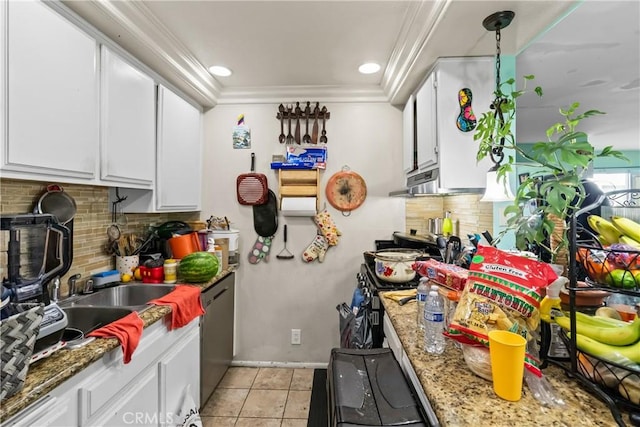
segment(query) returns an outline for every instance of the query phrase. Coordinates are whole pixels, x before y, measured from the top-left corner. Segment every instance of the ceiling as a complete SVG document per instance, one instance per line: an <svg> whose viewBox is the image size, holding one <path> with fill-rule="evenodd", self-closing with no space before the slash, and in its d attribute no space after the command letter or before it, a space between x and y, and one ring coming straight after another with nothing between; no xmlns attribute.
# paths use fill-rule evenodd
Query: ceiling
<svg viewBox="0 0 640 427"><path fill-rule="evenodd" d="M640 150L640 1L586 1L520 53L517 57L516 68L519 76L535 74L535 83L543 88L544 95L541 99L535 95L518 98L516 134L519 142L545 141L545 130L563 118L559 114L559 107L565 108L575 102L580 102L579 112L593 109L605 112L607 116L596 116L585 120L577 129L587 132L593 145L600 148L611 145L618 149Z"/></svg>
<svg viewBox="0 0 640 427"><path fill-rule="evenodd" d="M515 21L503 31L502 51L506 54L514 54L571 7L574 1L477 1L444 0L424 1L379 0L369 1L189 1L140 1L94 0L62 2L207 109L219 103L250 102L277 102L304 97L326 100L379 100L402 106L437 57L495 55L495 36L482 27L482 19L497 11L511 9L516 13ZM383 66L381 72L367 76L357 73L357 66L366 61L377 61ZM228 78L214 78L205 69L214 64L226 65L235 73Z"/></svg>
<svg viewBox="0 0 640 427"><path fill-rule="evenodd" d="M307 0L285 1L198 1L188 0L142 1L93 0L62 2L206 109L222 103L277 102L299 99L320 99L324 101L379 101L402 106L438 57L495 55L495 34L484 29L482 19L496 11L511 10L516 13L513 23L502 31L501 51L506 55L518 55L517 74L534 74L545 92L543 105L555 106L578 100L586 106L609 112L607 127L619 127L618 122L609 119L623 109L627 118L634 112L637 136L639 54L638 1L587 1L461 0L405 1L397 0L317 1ZM549 122L549 113L535 100L518 106L525 109L527 118L518 122L518 140L536 141L541 135L532 136L540 127L537 118ZM360 75L356 67L367 60L382 64L382 71L372 75ZM234 74L225 78L212 76L206 69L213 64L228 66ZM602 127L605 120L592 119ZM601 134L604 127L593 130Z"/></svg>

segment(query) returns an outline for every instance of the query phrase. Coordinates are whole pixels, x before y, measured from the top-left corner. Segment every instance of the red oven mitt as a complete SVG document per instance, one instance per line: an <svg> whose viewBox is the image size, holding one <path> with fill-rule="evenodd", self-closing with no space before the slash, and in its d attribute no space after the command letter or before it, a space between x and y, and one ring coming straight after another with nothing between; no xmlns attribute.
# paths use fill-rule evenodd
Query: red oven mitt
<svg viewBox="0 0 640 427"><path fill-rule="evenodd" d="M201 291L199 287L188 285L178 285L172 292L162 297L149 301L148 304L163 305L170 306L172 310L171 315L171 330L185 326L194 319L204 314L205 312L202 306L200 297Z"/></svg>
<svg viewBox="0 0 640 427"><path fill-rule="evenodd" d="M95 330L86 335L89 337L104 338L116 338L120 342L123 353L124 364L128 364L131 360L132 355L139 343L141 335L143 330L144 324L136 311L101 328Z"/></svg>

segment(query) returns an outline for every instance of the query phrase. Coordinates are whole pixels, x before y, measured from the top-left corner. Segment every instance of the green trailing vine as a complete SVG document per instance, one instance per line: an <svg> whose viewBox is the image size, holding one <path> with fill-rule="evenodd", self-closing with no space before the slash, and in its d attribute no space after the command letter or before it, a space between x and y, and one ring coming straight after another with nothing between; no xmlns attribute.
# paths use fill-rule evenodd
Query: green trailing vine
<svg viewBox="0 0 640 427"><path fill-rule="evenodd" d="M507 156L497 169L497 180L506 185L505 175L513 172L516 165L525 165L532 168L532 172L520 181L513 203L504 210L507 220L506 228L497 237L497 242L509 231L515 231L516 247L524 251L532 243L551 253L551 262L556 262L556 257L561 250L568 247L568 229L564 227L560 243L552 248L548 239L553 233L556 225L552 218L566 219L573 211L581 206L586 196L585 189L582 183L589 165L598 157L611 157L628 160L622 153L609 146L597 152L588 140L588 134L576 129L583 119L605 114L597 109L578 113L579 103L574 103L566 109L560 108L559 112L563 119L546 130L547 141L535 142L527 152L516 143L513 129L516 117L516 103L518 98L532 91L527 89L527 82L534 80L534 76L526 75L521 89L517 91L513 77L501 84L495 95L499 99L504 122L497 119L493 110L481 114L473 139L479 142L477 161L481 160L490 154L502 138ZM536 95L543 97L542 87L538 86L532 90ZM525 160L516 164L516 156Z"/></svg>

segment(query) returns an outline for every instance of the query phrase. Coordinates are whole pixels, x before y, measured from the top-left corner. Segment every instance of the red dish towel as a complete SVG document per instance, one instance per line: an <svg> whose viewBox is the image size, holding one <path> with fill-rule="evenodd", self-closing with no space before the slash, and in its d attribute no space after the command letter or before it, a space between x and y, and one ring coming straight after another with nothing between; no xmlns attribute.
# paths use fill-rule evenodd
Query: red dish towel
<svg viewBox="0 0 640 427"><path fill-rule="evenodd" d="M185 326L194 319L204 314L205 312L202 306L200 296L201 292L199 287L187 285L178 285L172 292L162 297L149 301L148 304L163 305L170 306L172 310L171 317L171 330Z"/></svg>
<svg viewBox="0 0 640 427"><path fill-rule="evenodd" d="M144 323L136 311L126 316L103 327L90 332L87 336L101 338L114 338L118 339L121 345L123 353L123 359L125 364L129 363L133 353L138 346L143 329Z"/></svg>

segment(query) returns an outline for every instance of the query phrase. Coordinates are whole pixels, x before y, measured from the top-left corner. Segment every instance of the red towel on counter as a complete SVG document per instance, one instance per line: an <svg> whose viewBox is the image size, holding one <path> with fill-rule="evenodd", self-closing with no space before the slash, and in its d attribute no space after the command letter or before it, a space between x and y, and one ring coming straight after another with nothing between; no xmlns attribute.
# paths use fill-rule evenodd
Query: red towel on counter
<svg viewBox="0 0 640 427"><path fill-rule="evenodd" d="M120 342L123 353L123 359L125 364L130 362L133 353L138 346L143 329L144 323L136 311L126 316L105 326L91 332L86 336L101 338L116 338Z"/></svg>
<svg viewBox="0 0 640 427"><path fill-rule="evenodd" d="M162 297L149 301L148 304L163 305L170 306L172 310L171 317L171 330L185 326L194 319L204 314L205 312L202 306L200 297L201 291L199 287L187 285L178 285L172 292Z"/></svg>

